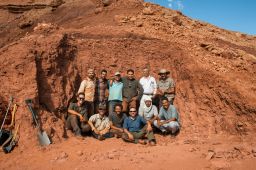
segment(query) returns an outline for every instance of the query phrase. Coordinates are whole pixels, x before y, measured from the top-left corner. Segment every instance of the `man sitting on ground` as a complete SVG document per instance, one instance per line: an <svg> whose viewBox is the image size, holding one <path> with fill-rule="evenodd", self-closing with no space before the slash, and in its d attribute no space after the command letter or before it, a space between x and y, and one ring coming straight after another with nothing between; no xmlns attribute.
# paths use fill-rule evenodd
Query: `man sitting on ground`
<svg viewBox="0 0 256 170"><path fill-rule="evenodd" d="M66 127L74 132L76 136L81 136L81 132L84 133L85 133L89 132L91 128L90 127L88 123L88 110L85 103L85 97L84 93L79 93L77 96L77 103L70 103L70 105L68 109L68 115L69 113L66 123Z"/></svg>
<svg viewBox="0 0 256 170"><path fill-rule="evenodd" d="M93 138L94 136L96 139L103 140L106 138L110 138L114 136L109 132L110 128L110 122L108 116L107 118L105 114L106 112L106 106L104 105L100 105L99 108L99 113L91 116L88 123L89 123L90 127L91 126Z"/></svg>
<svg viewBox="0 0 256 170"><path fill-rule="evenodd" d="M115 135L114 136L118 138L122 137L122 135L124 131L123 126L124 120L127 116L122 111L122 105L120 104L116 104L114 108L114 112L109 114L109 118L111 127L110 132Z"/></svg>
<svg viewBox="0 0 256 170"><path fill-rule="evenodd" d="M151 97L147 96L145 96L144 100L145 104L144 106L140 106L139 109L139 115L145 119L145 120L150 122L151 126L153 123L156 119L158 115L158 111L156 106L152 104L152 100Z"/></svg>
<svg viewBox="0 0 256 170"><path fill-rule="evenodd" d="M131 116L125 118L123 127L124 129L123 140L127 142L132 142L137 143L144 144L148 143L142 138L146 137L148 140L150 145L155 145L156 143L156 142L152 129L151 124L148 122L143 118L137 114L136 108L132 108L132 106L129 111L129 115Z"/></svg>
<svg viewBox="0 0 256 170"><path fill-rule="evenodd" d="M180 128L179 119L179 115L176 109L173 105L169 103L168 98L167 99L166 97L162 99L162 106L160 110L159 114L157 118L158 119L154 121L154 125L161 130L163 134L171 133L171 135L176 135Z"/></svg>

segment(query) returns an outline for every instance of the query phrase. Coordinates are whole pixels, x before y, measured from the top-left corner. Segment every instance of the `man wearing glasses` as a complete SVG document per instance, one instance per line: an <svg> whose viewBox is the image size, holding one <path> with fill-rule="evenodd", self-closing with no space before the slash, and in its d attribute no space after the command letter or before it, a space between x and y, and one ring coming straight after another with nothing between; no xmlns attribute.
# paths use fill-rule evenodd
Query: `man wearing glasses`
<svg viewBox="0 0 256 170"><path fill-rule="evenodd" d="M148 142L144 140L145 136L147 138L150 145L153 146L157 143L156 142L153 132L150 122L148 122L143 118L137 114L136 108L130 108L129 113L129 117L126 117L124 121L124 126L123 124L124 131L123 140L127 142L132 142L136 143L145 144Z"/></svg>
<svg viewBox="0 0 256 170"><path fill-rule="evenodd" d="M90 130L91 129L88 123L88 110L85 103L85 96L82 92L77 95L77 100L79 100L75 103L70 103L70 105L68 109L68 116L66 124L66 127L74 132L76 136L81 137L81 133L88 133Z"/></svg>

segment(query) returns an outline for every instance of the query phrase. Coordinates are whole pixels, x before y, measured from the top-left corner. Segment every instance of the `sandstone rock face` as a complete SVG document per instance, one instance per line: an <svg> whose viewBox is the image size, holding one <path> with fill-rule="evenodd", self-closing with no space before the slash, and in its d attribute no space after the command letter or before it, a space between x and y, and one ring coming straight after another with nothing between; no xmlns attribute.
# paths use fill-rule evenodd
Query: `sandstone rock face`
<svg viewBox="0 0 256 170"><path fill-rule="evenodd" d="M142 74L142 68L146 66L150 68L153 76L157 78L159 69L164 68L171 71L171 75L177 84L177 95L174 103L179 110L182 122L182 132L179 138L189 141L188 145L194 145L199 141L212 140L216 135L233 136L238 140L249 141L255 141L256 121L256 40L255 36L246 35L221 29L207 23L193 20L176 11L171 10L155 5L136 0L113 0L110 5L101 8L97 6L96 1L67 0L54 9L48 6L52 1L45 3L46 7L41 9L35 8L16 14L5 8L0 8L0 36L0 78L1 84L0 89L1 117L6 109L6 105L10 95L15 96L15 102L19 103L17 120L23 123L21 135L27 138L21 138L19 144L23 150L30 147L36 151L38 141L35 135L35 130L31 125L31 117L23 101L28 98L32 99L39 114L43 127L50 135L54 144L63 143L64 124L60 118L65 112L69 103L76 93L81 82L86 76L87 68L95 68L98 76L101 69L107 69L109 79L117 71L121 71L123 77L127 69L131 68L135 70L136 78L140 78ZM239 155L237 150L233 151L219 151L204 157L210 160L227 155L233 158L247 157L245 151ZM0 5L6 5L10 4L19 5L18 0L14 1L1 1ZM28 2L22 1L22 5L32 5L39 4L39 2ZM105 158L116 159L115 155L111 153ZM64 159L73 159L71 155L64 154ZM77 152L80 157L86 156L85 152L81 154ZM194 153L200 149L193 149ZM34 21L32 23L23 21Z"/></svg>

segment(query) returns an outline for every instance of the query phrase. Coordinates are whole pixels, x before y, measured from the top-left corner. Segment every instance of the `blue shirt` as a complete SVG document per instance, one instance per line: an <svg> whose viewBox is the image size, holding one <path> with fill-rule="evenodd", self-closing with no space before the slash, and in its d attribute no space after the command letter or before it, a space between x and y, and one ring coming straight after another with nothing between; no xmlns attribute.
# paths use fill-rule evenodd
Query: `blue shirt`
<svg viewBox="0 0 256 170"><path fill-rule="evenodd" d="M147 123L145 119L138 115L134 118L130 117L130 116L125 118L123 126L124 129L126 129L131 132L137 132L141 130L146 124Z"/></svg>
<svg viewBox="0 0 256 170"><path fill-rule="evenodd" d="M175 107L175 106L170 104L167 110L164 109L163 106L161 108L158 116L160 119L161 120L168 120L174 118L176 118L176 120L179 124L179 114Z"/></svg>
<svg viewBox="0 0 256 170"><path fill-rule="evenodd" d="M113 100L117 100L122 101L122 95L123 83L121 82L115 82L113 81L112 85L109 85L109 96L108 100L110 101Z"/></svg>

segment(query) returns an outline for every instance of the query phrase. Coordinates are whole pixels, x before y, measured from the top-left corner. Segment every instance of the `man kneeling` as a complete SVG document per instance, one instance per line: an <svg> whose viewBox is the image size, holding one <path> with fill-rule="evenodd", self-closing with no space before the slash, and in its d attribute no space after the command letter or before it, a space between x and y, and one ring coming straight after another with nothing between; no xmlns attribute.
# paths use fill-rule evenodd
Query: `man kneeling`
<svg viewBox="0 0 256 170"><path fill-rule="evenodd" d="M70 103L70 105L68 109L68 113L69 113L66 123L66 127L74 132L76 136L81 136L81 132L84 133L88 133L91 129L88 123L88 110L85 104L85 97L84 93L79 93L77 97L77 103Z"/></svg>
<svg viewBox="0 0 256 170"><path fill-rule="evenodd" d="M132 142L137 143L144 144L148 143L143 139L145 136L148 140L150 145L155 145L156 143L156 142L152 129L150 122L146 122L146 120L137 114L136 108L131 107L129 111L129 117L127 117L125 118L123 127L124 129L123 140L127 142Z"/></svg>
<svg viewBox="0 0 256 170"><path fill-rule="evenodd" d="M106 112L106 106L104 105L100 105L98 111L100 113L91 116L88 123L90 124L92 130L92 134L96 139L103 140L106 138L110 138L114 136L109 132L110 128L110 122L108 116L107 118L105 114Z"/></svg>
<svg viewBox="0 0 256 170"><path fill-rule="evenodd" d="M176 135L180 128L179 119L179 115L176 109L168 100L168 98L163 98L162 101L162 106L159 112L159 114L157 118L158 119L154 121L154 125L161 130L163 134L171 133L171 135Z"/></svg>

